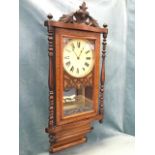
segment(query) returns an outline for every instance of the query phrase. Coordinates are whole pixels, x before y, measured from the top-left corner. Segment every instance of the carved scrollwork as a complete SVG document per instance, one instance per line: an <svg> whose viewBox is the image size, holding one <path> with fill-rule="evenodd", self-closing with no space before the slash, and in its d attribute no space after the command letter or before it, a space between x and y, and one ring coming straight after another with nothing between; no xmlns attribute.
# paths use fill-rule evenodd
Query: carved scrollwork
<svg viewBox="0 0 155 155"><path fill-rule="evenodd" d="M66 23L77 23L81 24L81 23L91 26L95 27L99 27L99 25L95 19L91 16L90 17L88 10L87 12L88 7L86 7L86 3L84 1L80 7L79 5L79 10L77 10L77 11L67 15L62 15L64 16L60 17L59 21Z"/></svg>
<svg viewBox="0 0 155 155"><path fill-rule="evenodd" d="M78 89L82 86L91 86L93 83L92 73L91 73L87 76L83 78L74 78L70 76L65 72L64 75L64 87L65 89L68 88L74 87Z"/></svg>

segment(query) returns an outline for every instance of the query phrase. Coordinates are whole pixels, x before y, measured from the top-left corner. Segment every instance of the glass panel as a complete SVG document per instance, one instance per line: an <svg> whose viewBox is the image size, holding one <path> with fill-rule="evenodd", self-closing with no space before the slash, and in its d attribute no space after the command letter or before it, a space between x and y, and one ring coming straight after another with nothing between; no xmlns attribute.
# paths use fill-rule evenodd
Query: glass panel
<svg viewBox="0 0 155 155"><path fill-rule="evenodd" d="M63 99L64 105L64 116L66 116L82 112L90 111L93 110L93 106L92 99L93 94L92 87L88 86L90 87L83 87L79 89L73 88L64 90L64 95Z"/></svg>
<svg viewBox="0 0 155 155"><path fill-rule="evenodd" d="M91 40L64 38L63 39L64 46L63 51L63 57L64 77L64 87L63 102L64 108L63 106L64 112L64 116L67 116L83 112L92 111L93 109L93 91L92 82L93 78L87 78L87 76L89 76L93 70L94 64L94 41Z"/></svg>
<svg viewBox="0 0 155 155"><path fill-rule="evenodd" d="M64 38L64 42L63 57L63 66L65 71L71 76L76 78L80 78L84 77L89 74L92 70L94 65L94 41L92 41L81 39L72 39Z"/></svg>

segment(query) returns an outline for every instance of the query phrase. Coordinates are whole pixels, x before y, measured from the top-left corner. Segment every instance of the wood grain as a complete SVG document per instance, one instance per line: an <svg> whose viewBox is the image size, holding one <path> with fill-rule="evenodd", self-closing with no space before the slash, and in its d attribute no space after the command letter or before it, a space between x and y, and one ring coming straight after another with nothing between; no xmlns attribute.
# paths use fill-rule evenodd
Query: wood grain
<svg viewBox="0 0 155 155"><path fill-rule="evenodd" d="M49 115L48 126L45 130L49 136L49 144L50 142L49 152L53 153L67 148L79 144L81 144L87 141L86 135L94 128L91 125L91 123L96 120L102 122L104 117L103 113L104 97L105 66L106 40L108 32L107 24L103 24L103 28L99 27L96 20L91 17L87 11L86 3L85 2L81 5L79 10L73 13L66 15L62 16L59 21L53 21L53 16L49 14L48 19L44 23L48 30L48 39L49 71L48 83L49 89ZM72 39L85 39L93 41L95 45L94 56L95 54L95 64L93 70L86 77L78 79L69 75L64 71L63 64L63 46L64 48L63 39L64 37ZM70 115L64 116L63 93L64 88L72 87L77 88L80 86L92 86L93 90L91 91L92 95L93 106L92 110L78 113ZM101 73L99 76L100 54L100 34L103 34L103 41ZM85 95L89 95L90 91L88 89ZM100 80L100 95L99 92L99 78Z"/></svg>
<svg viewBox="0 0 155 155"><path fill-rule="evenodd" d="M89 32L90 31L98 33L107 33L107 29L98 27L94 27L87 25L75 23L67 23L52 21L45 21L44 25L46 26L61 27L59 28L72 29L72 30L75 29L73 30L87 31Z"/></svg>
<svg viewBox="0 0 155 155"><path fill-rule="evenodd" d="M60 28L56 28L56 65L56 90L57 93L56 98L56 110L57 108L56 115L56 119L57 125L60 125L72 122L81 120L87 118L96 116L98 112L98 99L99 91L98 93L99 87L99 63L100 39L100 34L92 32L79 32L76 30L68 30ZM63 60L62 56L63 48L63 39L64 37L69 38L75 38L93 40L95 43L95 52L94 50L95 56L95 63L94 68L92 73L93 75L93 85L92 83L93 91L93 98L92 96L93 104L93 110L88 112L79 113L65 117L63 114L63 106L64 108L63 102L64 78ZM70 79L71 80L77 79L73 77L69 77Z"/></svg>
<svg viewBox="0 0 155 155"><path fill-rule="evenodd" d="M70 147L72 147L79 144L85 143L87 140L87 139L85 136L84 138L78 139L72 142L67 143L62 145L54 146L52 146L49 150L49 152L53 153L58 151L66 149Z"/></svg>
<svg viewBox="0 0 155 155"><path fill-rule="evenodd" d="M105 74L105 58L106 50L106 46L107 42L106 44L107 33L103 33L103 39L102 46L103 44L102 48L103 46L102 53L102 64L101 68L100 83L100 106L99 111L100 115L104 116L102 115L104 115L104 88ZM107 25L103 25L105 29L106 28L107 30ZM103 122L103 118L100 120L100 124L101 123Z"/></svg>

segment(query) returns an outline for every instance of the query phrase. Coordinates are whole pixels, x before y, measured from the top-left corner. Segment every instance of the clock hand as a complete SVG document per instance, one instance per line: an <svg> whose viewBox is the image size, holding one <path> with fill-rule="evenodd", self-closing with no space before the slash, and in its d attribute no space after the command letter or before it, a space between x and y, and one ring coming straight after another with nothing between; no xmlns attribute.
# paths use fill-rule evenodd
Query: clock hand
<svg viewBox="0 0 155 155"><path fill-rule="evenodd" d="M71 50L67 49L65 50L69 52L73 51L77 58L78 59L79 59L77 55L74 51L75 50Z"/></svg>
<svg viewBox="0 0 155 155"><path fill-rule="evenodd" d="M73 51L77 58L78 60L78 58L77 54Z"/></svg>
<svg viewBox="0 0 155 155"><path fill-rule="evenodd" d="M83 48L80 53L78 57L79 59L81 55L84 49L85 48Z"/></svg>

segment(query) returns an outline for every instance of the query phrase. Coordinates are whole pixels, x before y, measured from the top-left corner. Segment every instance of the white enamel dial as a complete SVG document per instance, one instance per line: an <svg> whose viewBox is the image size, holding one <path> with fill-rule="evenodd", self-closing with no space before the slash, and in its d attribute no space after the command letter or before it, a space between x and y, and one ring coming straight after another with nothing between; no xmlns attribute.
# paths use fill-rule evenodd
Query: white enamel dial
<svg viewBox="0 0 155 155"><path fill-rule="evenodd" d="M94 45L90 42L87 40L75 39L71 39L73 40L68 41L66 45L64 46L63 53L63 64L65 71L69 74L74 77L79 78L83 77L87 75L92 71L94 64Z"/></svg>

